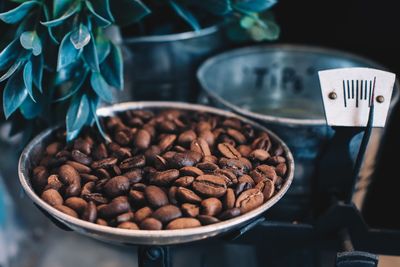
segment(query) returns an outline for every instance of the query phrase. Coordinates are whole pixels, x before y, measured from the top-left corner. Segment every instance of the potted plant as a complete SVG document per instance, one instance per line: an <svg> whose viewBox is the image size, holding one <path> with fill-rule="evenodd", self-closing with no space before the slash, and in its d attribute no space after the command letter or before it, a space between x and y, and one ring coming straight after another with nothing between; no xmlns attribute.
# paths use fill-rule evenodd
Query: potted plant
<svg viewBox="0 0 400 267"><path fill-rule="evenodd" d="M175 11L178 18L186 22L196 31L200 31L201 23L191 11L194 10L198 14L208 13L210 17L238 18L238 22L256 39L274 38L277 32L275 24L269 21L265 21L256 13L268 9L275 4L275 0L205 0L201 1L189 0L142 1L136 0L111 1L107 0L12 0L0 2L0 21L7 24L8 33L1 36L3 45L0 50L0 85L3 95L3 108L5 117L16 121L14 131L32 129L38 126L37 121L43 121L47 124L53 124L60 120L65 120L68 141L77 136L84 125L97 124L101 133L100 123L96 115L96 109L101 101L108 103L113 101L113 88L122 90L124 86L123 71L123 58L120 46L106 36L106 30L112 25L128 25L137 24L168 7ZM161 25L160 18L154 15L155 24ZM22 119L30 122L21 123Z"/></svg>

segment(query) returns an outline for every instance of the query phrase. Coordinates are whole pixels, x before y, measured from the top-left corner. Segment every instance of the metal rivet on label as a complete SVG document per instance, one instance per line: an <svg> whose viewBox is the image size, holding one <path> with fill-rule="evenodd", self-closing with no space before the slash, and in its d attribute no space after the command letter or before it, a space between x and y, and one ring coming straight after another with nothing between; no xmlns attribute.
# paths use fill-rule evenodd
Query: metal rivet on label
<svg viewBox="0 0 400 267"><path fill-rule="evenodd" d="M334 92L330 92L328 96L329 98L333 100L337 98L337 94Z"/></svg>
<svg viewBox="0 0 400 267"><path fill-rule="evenodd" d="M384 96L380 95L376 97L376 101L379 103L383 103L384 101Z"/></svg>

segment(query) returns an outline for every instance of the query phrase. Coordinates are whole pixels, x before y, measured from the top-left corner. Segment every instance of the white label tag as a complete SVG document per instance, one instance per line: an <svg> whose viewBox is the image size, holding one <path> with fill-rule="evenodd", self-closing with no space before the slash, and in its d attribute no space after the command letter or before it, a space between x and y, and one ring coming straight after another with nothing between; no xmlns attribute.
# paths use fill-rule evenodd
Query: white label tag
<svg viewBox="0 0 400 267"><path fill-rule="evenodd" d="M331 126L365 127L367 124L370 107L374 105L373 127L384 127L389 109L395 78L395 74L389 72L367 68L343 68L329 70L319 71L319 76L327 124Z"/></svg>

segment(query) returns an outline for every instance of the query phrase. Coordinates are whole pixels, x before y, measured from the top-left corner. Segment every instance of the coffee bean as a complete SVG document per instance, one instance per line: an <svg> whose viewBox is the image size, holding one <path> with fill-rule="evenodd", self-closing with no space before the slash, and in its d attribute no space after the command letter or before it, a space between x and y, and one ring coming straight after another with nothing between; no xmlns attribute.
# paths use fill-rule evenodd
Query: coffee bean
<svg viewBox="0 0 400 267"><path fill-rule="evenodd" d="M145 196L148 202L152 207L157 208L165 205L168 204L168 198L165 192L160 188L156 186L151 185L147 187L146 187L144 193L145 191Z"/></svg>
<svg viewBox="0 0 400 267"><path fill-rule="evenodd" d="M129 194L130 200L131 198L131 203L135 206L142 206L146 204L146 200L145 195L143 192L136 190L130 190Z"/></svg>
<svg viewBox="0 0 400 267"><path fill-rule="evenodd" d="M202 199L195 193L191 190L184 187L178 187L176 192L176 196L181 200L184 202L193 203L197 203L201 202Z"/></svg>
<svg viewBox="0 0 400 267"><path fill-rule="evenodd" d="M196 167L190 166L185 166L187 167L182 167L179 171L181 176L191 176L196 177L204 174L202 170Z"/></svg>
<svg viewBox="0 0 400 267"><path fill-rule="evenodd" d="M255 183L259 183L261 181L265 179L269 179L274 182L276 181L277 177L274 167L267 165L259 165L256 169L250 172L250 175L253 179Z"/></svg>
<svg viewBox="0 0 400 267"><path fill-rule="evenodd" d="M77 197L71 197L67 199L66 198L64 205L72 209L78 213L78 214L82 214L88 204L84 199Z"/></svg>
<svg viewBox="0 0 400 267"><path fill-rule="evenodd" d="M96 176L91 174L81 173L80 174L82 183L93 182L95 182L99 180L100 179Z"/></svg>
<svg viewBox="0 0 400 267"><path fill-rule="evenodd" d="M175 153L173 157L169 159L167 159L168 162L171 167L179 169L183 167L192 166L196 165L197 163L201 161L202 157L201 154L193 151L187 151L185 152L179 153Z"/></svg>
<svg viewBox="0 0 400 267"><path fill-rule="evenodd" d="M128 211L128 212L118 215L115 219L115 222L118 224L123 223L121 222L133 221L134 217L134 213L132 211Z"/></svg>
<svg viewBox="0 0 400 267"><path fill-rule="evenodd" d="M141 181L143 177L143 173L142 169L132 169L127 172L123 173L123 177L124 175L127 179L128 178L130 184L132 184L137 183Z"/></svg>
<svg viewBox="0 0 400 267"><path fill-rule="evenodd" d="M241 145L237 147L238 152L244 157L249 157L250 153L253 151L251 147L247 145Z"/></svg>
<svg viewBox="0 0 400 267"><path fill-rule="evenodd" d="M189 228L193 228L201 226L200 222L196 219L192 218L179 218L170 222L166 227L167 230L184 229Z"/></svg>
<svg viewBox="0 0 400 267"><path fill-rule="evenodd" d="M224 178L218 177L220 176L210 175L201 175L203 176L198 176L192 184L193 188L196 192L205 196L212 197L220 197L224 195L226 191L227 187Z"/></svg>
<svg viewBox="0 0 400 267"><path fill-rule="evenodd" d="M218 159L217 157L213 155L208 155L210 156L204 156L203 159L203 163L210 162L210 163L214 163L214 164L218 163Z"/></svg>
<svg viewBox="0 0 400 267"><path fill-rule="evenodd" d="M199 215L200 209L197 205L189 203L184 203L183 205L182 203L181 209L184 215L190 217L197 217Z"/></svg>
<svg viewBox="0 0 400 267"><path fill-rule="evenodd" d="M32 179L33 187L36 189L34 190L40 191L45 187L48 181L48 173L47 169L43 166L38 166L34 168L32 172Z"/></svg>
<svg viewBox="0 0 400 267"><path fill-rule="evenodd" d="M238 208L234 208L226 210L220 214L219 219L223 220L227 220L238 216L242 214L240 209Z"/></svg>
<svg viewBox="0 0 400 267"><path fill-rule="evenodd" d="M154 159L154 165L157 170L162 171L167 169L167 160L164 158L158 155L156 155Z"/></svg>
<svg viewBox="0 0 400 267"><path fill-rule="evenodd" d="M83 164L79 163L75 161L66 161L65 163L70 166L72 167L81 174L89 174L91 171L90 167L87 166Z"/></svg>
<svg viewBox="0 0 400 267"><path fill-rule="evenodd" d="M153 212L151 208L147 207L143 207L135 212L134 217L134 221L137 223L139 223L145 219L149 217L150 217Z"/></svg>
<svg viewBox="0 0 400 267"><path fill-rule="evenodd" d="M242 126L241 122L237 119L231 118L224 120L222 124L223 126L233 128L239 130L240 130Z"/></svg>
<svg viewBox="0 0 400 267"><path fill-rule="evenodd" d="M139 149L144 150L148 148L150 144L151 140L151 136L149 132L143 129L140 129L136 134L134 138L134 145Z"/></svg>
<svg viewBox="0 0 400 267"><path fill-rule="evenodd" d="M190 149L190 150L200 154L204 156L208 156L212 154L211 153L208 143L202 138L197 138L191 142Z"/></svg>
<svg viewBox="0 0 400 267"><path fill-rule="evenodd" d="M163 223L167 223L172 220L173 220L182 216L182 214L179 208L173 205L166 205L164 206L159 208L152 213L152 217L162 222Z"/></svg>
<svg viewBox="0 0 400 267"><path fill-rule="evenodd" d="M242 144L246 142L247 141L245 136L242 133L235 129L230 128L228 129L227 130L227 134L235 140L238 144Z"/></svg>
<svg viewBox="0 0 400 267"><path fill-rule="evenodd" d="M105 169L101 168L99 169L97 169L93 170L96 176L97 176L101 179L110 179L111 177L110 173Z"/></svg>
<svg viewBox="0 0 400 267"><path fill-rule="evenodd" d="M139 228L136 223L132 222L131 222L127 221L129 222L124 222L118 225L117 228L132 230L139 230Z"/></svg>
<svg viewBox="0 0 400 267"><path fill-rule="evenodd" d="M261 149L267 151L269 151L271 147L271 142L268 136L262 136L257 138L252 142L251 147L254 149Z"/></svg>
<svg viewBox="0 0 400 267"><path fill-rule="evenodd" d="M233 159L221 158L219 161L219 166L224 169L227 169L232 172L235 176L239 176L239 177L247 173L248 173L249 169L244 162L238 159Z"/></svg>
<svg viewBox="0 0 400 267"><path fill-rule="evenodd" d="M170 188L168 192L168 198L170 203L176 205L178 204L178 202L176 198L176 195L178 187L177 186L174 186L170 187Z"/></svg>
<svg viewBox="0 0 400 267"><path fill-rule="evenodd" d="M165 186L170 184L174 182L179 176L179 171L176 169L171 169L166 171L156 172L151 174L149 180L150 184L152 184L160 186Z"/></svg>
<svg viewBox="0 0 400 267"><path fill-rule="evenodd" d="M98 213L100 217L108 219L115 217L118 215L126 212L130 210L130 206L126 196L121 196L116 198L115 198L108 204L98 210Z"/></svg>
<svg viewBox="0 0 400 267"><path fill-rule="evenodd" d="M129 189L130 184L129 179L124 176L117 176L113 178L107 181L107 182L104 186L104 191L105 193L108 197L112 198L125 194Z"/></svg>
<svg viewBox="0 0 400 267"><path fill-rule="evenodd" d="M102 159L103 160L94 161L91 165L92 168L95 169L105 168L109 168L116 164L118 160L117 158L111 157L110 158Z"/></svg>
<svg viewBox="0 0 400 267"><path fill-rule="evenodd" d="M189 146L191 142L197 138L197 137L196 133L192 130L188 130L186 131L181 133L178 138L178 144L182 145L183 146Z"/></svg>
<svg viewBox="0 0 400 267"><path fill-rule="evenodd" d="M120 147L120 148L114 151L112 155L116 157L121 160L132 157L132 153L131 149L124 147Z"/></svg>
<svg viewBox="0 0 400 267"><path fill-rule="evenodd" d="M73 160L79 163L86 165L90 165L92 163L92 159L90 157L78 150L73 150L71 154Z"/></svg>
<svg viewBox="0 0 400 267"><path fill-rule="evenodd" d="M202 215L216 216L217 215L221 212L222 208L222 204L220 200L216 198L209 198L204 200L201 202L202 212L201 210Z"/></svg>
<svg viewBox="0 0 400 267"><path fill-rule="evenodd" d="M250 153L249 158L254 160L263 161L267 160L270 156L270 155L266 150L260 149L255 149Z"/></svg>
<svg viewBox="0 0 400 267"><path fill-rule="evenodd" d="M104 226L108 226L108 224L106 220L99 218L97 219L96 220L96 224Z"/></svg>
<svg viewBox="0 0 400 267"><path fill-rule="evenodd" d="M108 157L108 152L106 147L104 143L100 143L100 144L94 147L92 155L95 160L100 160L104 159Z"/></svg>
<svg viewBox="0 0 400 267"><path fill-rule="evenodd" d="M146 162L148 163L152 163L154 161L155 157L161 153L161 149L157 146L151 145L145 152Z"/></svg>
<svg viewBox="0 0 400 267"><path fill-rule="evenodd" d="M52 206L58 206L63 204L63 199L59 192L53 189L48 189L42 193L41 198L47 203Z"/></svg>
<svg viewBox="0 0 400 267"><path fill-rule="evenodd" d="M205 131L199 132L199 139L204 139L210 147L214 146L215 142L215 135L210 131L209 130Z"/></svg>
<svg viewBox="0 0 400 267"><path fill-rule="evenodd" d="M146 162L145 157L144 155L138 155L124 160L120 163L119 167L124 170L129 169L137 168L145 166Z"/></svg>
<svg viewBox="0 0 400 267"><path fill-rule="evenodd" d="M276 165L275 166L281 163L287 162L286 161L286 159L284 157L280 156L273 156L269 158L268 157L267 163L272 165Z"/></svg>
<svg viewBox="0 0 400 267"><path fill-rule="evenodd" d="M207 225L217 223L221 221L217 218L212 216L206 215L198 215L197 218L201 223L203 225Z"/></svg>
<svg viewBox="0 0 400 267"><path fill-rule="evenodd" d="M272 155L275 156L282 156L284 152L284 150L282 146L278 144L274 144L271 150L272 150Z"/></svg>
<svg viewBox="0 0 400 267"><path fill-rule="evenodd" d="M50 144L46 147L46 151L47 155L48 155L52 156L56 154L61 150L62 146L62 144L58 142L54 142Z"/></svg>
<svg viewBox="0 0 400 267"><path fill-rule="evenodd" d="M278 174L276 175L283 176L286 174L287 168L286 163L280 163L276 166L275 171Z"/></svg>
<svg viewBox="0 0 400 267"><path fill-rule="evenodd" d="M181 177L176 180L175 179L174 185L180 187L190 187L190 186L194 180L195 178L192 176L184 176L182 177Z"/></svg>
<svg viewBox="0 0 400 267"><path fill-rule="evenodd" d="M198 132L210 131L212 129L212 125L209 122L205 121L200 121L196 126L197 133Z"/></svg>
<svg viewBox="0 0 400 267"><path fill-rule="evenodd" d="M88 140L81 139L83 138L79 138L74 141L74 143L73 148L78 150L87 155L91 155L92 145Z"/></svg>
<svg viewBox="0 0 400 267"><path fill-rule="evenodd" d="M250 189L241 193L237 199L235 205L235 207L240 209L241 213L245 213L258 207L263 204L264 198L263 194L257 189Z"/></svg>
<svg viewBox="0 0 400 267"><path fill-rule="evenodd" d="M241 183L248 183L253 187L255 186L255 182L254 182L253 178L252 178L248 175L241 175L243 176L239 177L238 182Z"/></svg>
<svg viewBox="0 0 400 267"><path fill-rule="evenodd" d="M146 184L142 183L136 183L132 185L131 188L132 190L136 190L141 192L145 192L144 191L147 186Z"/></svg>
<svg viewBox="0 0 400 267"><path fill-rule="evenodd" d="M85 207L84 211L83 209L82 219L91 222L95 222L97 218L97 210L96 206L94 202L90 201Z"/></svg>
<svg viewBox="0 0 400 267"><path fill-rule="evenodd" d="M45 190L50 189L54 189L58 191L63 187L63 184L59 179L58 175L52 174L54 175L50 175L47 179L47 184L45 188Z"/></svg>
<svg viewBox="0 0 400 267"><path fill-rule="evenodd" d="M140 224L140 229L145 230L161 230L162 228L162 222L154 218L145 218Z"/></svg>
<svg viewBox="0 0 400 267"><path fill-rule="evenodd" d="M223 205L225 209L232 209L234 207L236 200L235 194L233 189L232 188L228 188L224 197L223 201Z"/></svg>
<svg viewBox="0 0 400 267"><path fill-rule="evenodd" d="M239 182L236 187L235 190L235 195L237 196L241 194L242 192L252 188L252 183L246 182Z"/></svg>
<svg viewBox="0 0 400 267"><path fill-rule="evenodd" d="M70 165L66 164L67 165L62 165L59 169L59 177L62 182L66 184L69 184L80 183L80 176L76 169L74 168Z"/></svg>
<svg viewBox="0 0 400 267"><path fill-rule="evenodd" d="M159 147L161 151L165 151L172 147L177 137L177 136L173 134L169 134L167 135L166 135L159 141L158 146Z"/></svg>
<svg viewBox="0 0 400 267"><path fill-rule="evenodd" d="M218 169L214 171L213 174L217 176L223 177L228 187L232 186L238 183L238 180L234 173L226 169Z"/></svg>
<svg viewBox="0 0 400 267"><path fill-rule="evenodd" d="M216 164L212 162L201 162L196 165L196 167L202 171L207 174L211 174L212 173L216 170L219 169L219 166Z"/></svg>
<svg viewBox="0 0 400 267"><path fill-rule="evenodd" d="M114 140L120 145L125 146L129 144L131 142L132 138L132 133L128 130L130 129L123 129L125 130L120 130L115 133Z"/></svg>
<svg viewBox="0 0 400 267"><path fill-rule="evenodd" d="M78 218L78 214L72 209L66 206L62 205L57 205L53 207L60 211L66 214L75 218Z"/></svg>
<svg viewBox="0 0 400 267"><path fill-rule="evenodd" d="M88 202L92 201L96 204L98 205L103 204L107 204L109 202L107 198L105 198L102 194L98 193L89 193L91 194L86 194L82 195L82 198Z"/></svg>

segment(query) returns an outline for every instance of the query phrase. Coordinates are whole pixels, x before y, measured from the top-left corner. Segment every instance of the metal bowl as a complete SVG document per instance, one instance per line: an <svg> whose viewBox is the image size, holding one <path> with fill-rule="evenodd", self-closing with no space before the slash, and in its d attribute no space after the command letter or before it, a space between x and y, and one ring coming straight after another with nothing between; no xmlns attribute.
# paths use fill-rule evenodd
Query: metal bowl
<svg viewBox="0 0 400 267"><path fill-rule="evenodd" d="M57 210L45 202L34 192L29 179L32 168L37 162L42 152L46 146L51 140L52 135L58 127L52 128L45 131L40 134L30 142L23 152L20 158L18 170L21 183L26 193L36 204L47 212L57 220L74 230L85 235L107 242L131 244L161 245L183 243L204 239L239 228L262 214L277 202L287 191L293 179L294 167L294 161L291 153L283 141L273 133L258 124L229 112L205 106L181 103L177 102L129 102L98 109L98 116L110 116L122 111L141 109L168 109L172 108L205 112L223 116L237 118L244 122L248 123L261 130L268 132L271 138L282 145L287 161L288 169L285 182L279 192L261 206L256 209L238 217L229 220L214 224L191 229L150 231L144 230L130 230L114 228L106 226L102 226L69 216Z"/></svg>

